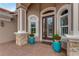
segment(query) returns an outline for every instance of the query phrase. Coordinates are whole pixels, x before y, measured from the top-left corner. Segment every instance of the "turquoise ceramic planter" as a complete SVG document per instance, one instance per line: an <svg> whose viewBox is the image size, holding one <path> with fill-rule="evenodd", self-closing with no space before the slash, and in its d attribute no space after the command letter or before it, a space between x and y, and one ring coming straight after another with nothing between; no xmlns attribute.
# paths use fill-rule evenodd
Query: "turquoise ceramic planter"
<svg viewBox="0 0 79 59"><path fill-rule="evenodd" d="M52 42L52 49L56 52L61 52L61 42Z"/></svg>
<svg viewBox="0 0 79 59"><path fill-rule="evenodd" d="M28 40L28 43L31 44L35 44L35 37L31 36L30 36Z"/></svg>

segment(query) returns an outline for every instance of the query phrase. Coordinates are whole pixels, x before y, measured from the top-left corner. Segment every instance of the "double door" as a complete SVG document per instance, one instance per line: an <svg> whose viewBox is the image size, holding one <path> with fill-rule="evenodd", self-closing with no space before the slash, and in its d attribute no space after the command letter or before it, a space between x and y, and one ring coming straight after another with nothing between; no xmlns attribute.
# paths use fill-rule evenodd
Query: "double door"
<svg viewBox="0 0 79 59"><path fill-rule="evenodd" d="M46 16L42 18L42 39L47 40L51 40L52 38L53 33L54 35L54 16L53 15L51 16Z"/></svg>

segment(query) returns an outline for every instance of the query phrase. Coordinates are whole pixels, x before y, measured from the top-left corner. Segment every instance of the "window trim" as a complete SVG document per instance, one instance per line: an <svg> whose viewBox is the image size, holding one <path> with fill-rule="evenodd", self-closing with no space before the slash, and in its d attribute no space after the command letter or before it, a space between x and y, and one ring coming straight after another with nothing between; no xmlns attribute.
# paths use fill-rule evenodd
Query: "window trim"
<svg viewBox="0 0 79 59"><path fill-rule="evenodd" d="M60 24L61 24L61 18L67 16L68 18L68 12L67 14L61 15L60 18ZM69 24L65 25L61 25L63 26L60 25L60 30L61 29L65 27L68 27L69 29L68 25ZM68 33L69 35L69 30ZM61 34L62 36L62 33ZM65 34L65 33L64 32L64 34ZM63 34L63 36L64 36L64 35Z"/></svg>
<svg viewBox="0 0 79 59"><path fill-rule="evenodd" d="M56 33L60 34L61 37L62 35L61 36L61 31L60 22L61 14L64 10L68 10L68 30L69 34L72 34L73 33L71 29L71 5L73 4L66 4L61 7L60 8L57 13L57 30L58 32Z"/></svg>
<svg viewBox="0 0 79 59"><path fill-rule="evenodd" d="M28 32L31 33L31 25L30 27L31 23L30 17L31 19L31 17L35 17L36 19L35 23L36 21L36 32L35 36L39 36L39 20L38 16L34 15L29 15L28 18Z"/></svg>

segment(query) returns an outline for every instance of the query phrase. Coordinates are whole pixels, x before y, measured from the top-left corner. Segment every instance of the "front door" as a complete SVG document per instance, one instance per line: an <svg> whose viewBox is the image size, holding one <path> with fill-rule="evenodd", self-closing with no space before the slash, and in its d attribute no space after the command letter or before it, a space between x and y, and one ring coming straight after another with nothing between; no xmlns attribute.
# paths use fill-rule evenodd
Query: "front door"
<svg viewBox="0 0 79 59"><path fill-rule="evenodd" d="M51 40L52 38L53 33L54 35L54 16L46 16L42 18L42 39L47 40Z"/></svg>

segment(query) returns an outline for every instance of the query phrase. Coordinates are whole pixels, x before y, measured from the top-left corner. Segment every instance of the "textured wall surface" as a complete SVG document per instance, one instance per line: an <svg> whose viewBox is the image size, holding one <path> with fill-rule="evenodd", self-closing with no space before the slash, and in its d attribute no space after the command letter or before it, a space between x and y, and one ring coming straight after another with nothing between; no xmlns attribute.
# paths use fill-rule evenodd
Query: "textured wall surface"
<svg viewBox="0 0 79 59"><path fill-rule="evenodd" d="M14 20L10 22L2 21L4 22L4 26L2 28L0 25L0 43L4 43L10 41L15 40L15 36L14 32L16 32L16 20Z"/></svg>

